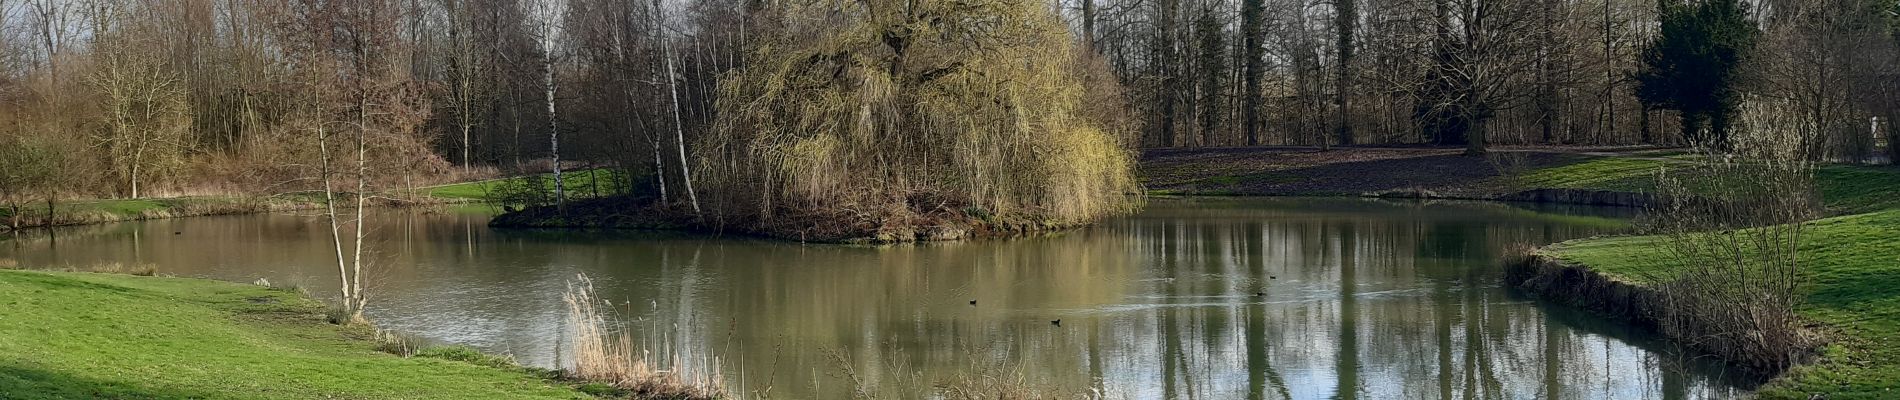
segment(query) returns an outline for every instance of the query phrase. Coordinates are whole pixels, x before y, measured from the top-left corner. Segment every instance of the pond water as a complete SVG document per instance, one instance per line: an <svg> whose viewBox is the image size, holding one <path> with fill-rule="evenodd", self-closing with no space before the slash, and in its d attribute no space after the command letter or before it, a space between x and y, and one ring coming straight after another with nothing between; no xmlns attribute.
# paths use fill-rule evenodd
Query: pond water
<svg viewBox="0 0 1900 400"><path fill-rule="evenodd" d="M845 398L860 390L888 398L928 398L944 384L986 385L986 376L1097 398L1723 398L1742 394L1717 368L1687 367L1640 332L1526 298L1502 287L1496 258L1507 248L1613 232L1627 226L1628 211L1611 209L1531 209L1497 203L1290 199L1155 200L1143 212L1088 228L1025 238L880 247L823 245L650 233L513 231L487 228L488 212L389 209L373 215L372 319L384 327L509 355L526 364L553 367L564 363L565 288L584 272L654 358L676 360L685 371L717 370L727 386L749 398ZM86 266L112 262L155 265L161 273L248 282L261 278L301 286L320 296L335 292L335 262L319 219L297 214L174 219L72 228L0 242L0 258L31 266Z"/></svg>

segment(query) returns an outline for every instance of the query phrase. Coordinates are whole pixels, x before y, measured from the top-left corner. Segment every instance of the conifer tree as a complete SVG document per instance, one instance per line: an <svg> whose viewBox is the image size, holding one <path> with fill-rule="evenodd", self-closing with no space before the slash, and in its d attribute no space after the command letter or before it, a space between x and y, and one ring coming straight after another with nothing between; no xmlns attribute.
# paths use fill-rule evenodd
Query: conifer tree
<svg viewBox="0 0 1900 400"><path fill-rule="evenodd" d="M1660 0L1658 5L1661 18L1661 33L1641 52L1641 69L1635 74L1639 100L1654 108L1678 110L1680 114L1682 135L1696 145L1726 149L1731 122L1741 100L1737 89L1741 66L1759 39L1760 29L1752 19L1750 8L1739 0L1705 0L1689 3L1678 0Z"/></svg>

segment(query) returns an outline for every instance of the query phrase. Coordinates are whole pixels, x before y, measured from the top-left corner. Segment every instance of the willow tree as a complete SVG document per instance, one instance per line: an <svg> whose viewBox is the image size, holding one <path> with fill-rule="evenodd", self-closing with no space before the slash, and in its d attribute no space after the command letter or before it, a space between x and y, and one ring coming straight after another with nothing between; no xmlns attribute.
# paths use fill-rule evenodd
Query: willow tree
<svg viewBox="0 0 1900 400"><path fill-rule="evenodd" d="M1080 224L1133 207L1132 158L1113 127L1104 126L1097 105L1122 99L1104 99L1090 86L1115 84L1090 79L1088 57L1042 0L794 0L760 7L761 33L748 68L723 82L717 124L696 149L715 222L746 228L812 237L873 235L883 240L907 240L921 236L960 236L968 230Z"/></svg>

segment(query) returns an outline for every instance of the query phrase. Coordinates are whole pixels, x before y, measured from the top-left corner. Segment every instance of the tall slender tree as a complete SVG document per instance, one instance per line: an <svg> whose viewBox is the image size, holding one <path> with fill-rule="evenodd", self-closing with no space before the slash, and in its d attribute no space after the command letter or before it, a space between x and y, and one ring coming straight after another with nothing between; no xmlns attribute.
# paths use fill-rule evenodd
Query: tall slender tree
<svg viewBox="0 0 1900 400"><path fill-rule="evenodd" d="M1352 81L1353 63L1356 51L1355 35L1358 28L1359 13L1357 7L1357 0L1334 0L1334 19L1336 64L1335 69L1336 78L1335 82L1336 132L1338 143L1342 145L1353 145L1354 135L1351 122L1350 94L1353 89Z"/></svg>
<svg viewBox="0 0 1900 400"><path fill-rule="evenodd" d="M1265 17L1265 0L1242 0L1242 34L1244 65L1243 119L1246 141L1249 146L1255 146L1260 144L1261 119L1260 114L1263 103L1263 82L1266 74Z"/></svg>

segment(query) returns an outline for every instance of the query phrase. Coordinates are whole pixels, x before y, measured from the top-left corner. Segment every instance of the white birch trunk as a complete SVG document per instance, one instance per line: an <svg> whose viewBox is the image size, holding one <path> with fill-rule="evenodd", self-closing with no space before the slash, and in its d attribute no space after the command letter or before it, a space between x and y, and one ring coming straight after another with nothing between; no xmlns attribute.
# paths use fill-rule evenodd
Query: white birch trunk
<svg viewBox="0 0 1900 400"><path fill-rule="evenodd" d="M672 97L672 111L675 122L676 140L683 184L688 196L691 206L696 214L701 212L693 186L687 161L683 133L683 119L681 115L681 107L678 88L678 79L670 44L666 42L664 10L657 8L659 1L656 0L656 17L660 22L658 29L660 29L660 41L665 59L669 89Z"/></svg>
<svg viewBox="0 0 1900 400"><path fill-rule="evenodd" d="M544 62L544 79L550 144L554 182L555 200L558 206L565 206L564 186L559 145L559 138L556 102L557 90L554 71L553 48L552 39L547 39L548 53Z"/></svg>
<svg viewBox="0 0 1900 400"><path fill-rule="evenodd" d="M352 318L360 318L366 301L362 284L363 257L366 234L364 230L364 223L367 194L367 178L368 168L366 135L367 129L367 99L359 98L358 110L357 149L357 183L354 225L353 256L350 286L354 297L354 307L350 309Z"/></svg>
<svg viewBox="0 0 1900 400"><path fill-rule="evenodd" d="M340 237L340 228L334 201L335 199L332 183L331 159L327 144L328 136L327 129L320 124L317 129L320 154L320 176L322 181L325 210L337 264L339 269L340 287L342 305L344 309L352 309L354 305L350 282L350 276L343 250L343 246Z"/></svg>

